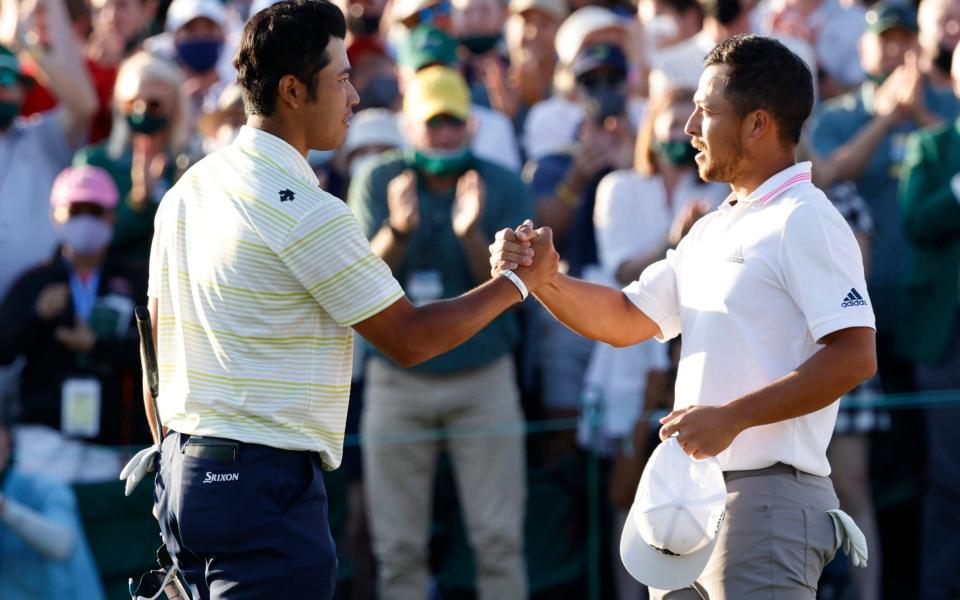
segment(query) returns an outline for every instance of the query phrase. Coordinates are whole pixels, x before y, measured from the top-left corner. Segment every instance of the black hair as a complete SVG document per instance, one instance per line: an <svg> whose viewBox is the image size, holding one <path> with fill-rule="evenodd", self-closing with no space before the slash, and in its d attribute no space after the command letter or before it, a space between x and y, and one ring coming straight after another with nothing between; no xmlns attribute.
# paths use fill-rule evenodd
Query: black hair
<svg viewBox="0 0 960 600"><path fill-rule="evenodd" d="M327 50L331 36L343 39L346 34L345 18L337 6L326 0L285 0L262 10L249 19L243 30L238 48L233 60L233 65L237 71L237 82L242 91L247 114L270 116L275 111L279 82L285 75L293 75L307 86L309 99L314 100L318 73L332 61Z"/></svg>
<svg viewBox="0 0 960 600"><path fill-rule="evenodd" d="M738 112L741 118L751 111L765 109L771 113L778 125L781 141L790 144L798 144L803 124L810 114L814 103L813 81L811 72L804 61L778 41L769 37L749 34L733 36L722 42L711 51L704 60L704 66L725 65L729 67L725 76L724 94Z"/></svg>

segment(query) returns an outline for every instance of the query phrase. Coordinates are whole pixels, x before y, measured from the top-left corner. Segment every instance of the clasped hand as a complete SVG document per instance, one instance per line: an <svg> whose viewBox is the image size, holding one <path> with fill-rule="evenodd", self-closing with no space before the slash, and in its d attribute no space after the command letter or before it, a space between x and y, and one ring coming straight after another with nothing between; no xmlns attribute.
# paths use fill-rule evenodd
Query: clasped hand
<svg viewBox="0 0 960 600"><path fill-rule="evenodd" d="M491 275L495 277L501 270L510 269L520 276L531 293L555 282L559 268L559 256L553 244L551 227L534 228L533 221L527 220L516 229L507 228L497 232L494 242L489 246L490 254Z"/></svg>

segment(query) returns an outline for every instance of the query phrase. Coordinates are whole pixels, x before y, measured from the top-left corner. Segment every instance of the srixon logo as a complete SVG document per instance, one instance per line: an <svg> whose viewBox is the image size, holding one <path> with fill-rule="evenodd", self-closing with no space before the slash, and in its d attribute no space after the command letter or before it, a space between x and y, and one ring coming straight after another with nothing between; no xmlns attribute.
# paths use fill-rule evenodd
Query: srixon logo
<svg viewBox="0 0 960 600"><path fill-rule="evenodd" d="M239 480L239 473L226 473L220 474L216 473L206 472L205 477L202 483L206 484L222 482L231 482Z"/></svg>

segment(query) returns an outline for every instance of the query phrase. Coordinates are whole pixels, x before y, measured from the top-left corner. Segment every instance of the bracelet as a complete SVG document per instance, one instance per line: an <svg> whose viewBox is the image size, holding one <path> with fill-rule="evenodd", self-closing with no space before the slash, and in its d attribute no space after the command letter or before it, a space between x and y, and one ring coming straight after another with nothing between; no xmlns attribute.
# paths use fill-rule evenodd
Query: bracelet
<svg viewBox="0 0 960 600"><path fill-rule="evenodd" d="M508 269L502 269L498 272L512 282L517 288L521 295L521 301L525 301L529 294L527 287L521 278L514 272Z"/></svg>
<svg viewBox="0 0 960 600"><path fill-rule="evenodd" d="M394 227L388 218L384 220L382 226L388 228L391 234L396 241L404 242L409 236L409 232L402 232Z"/></svg>

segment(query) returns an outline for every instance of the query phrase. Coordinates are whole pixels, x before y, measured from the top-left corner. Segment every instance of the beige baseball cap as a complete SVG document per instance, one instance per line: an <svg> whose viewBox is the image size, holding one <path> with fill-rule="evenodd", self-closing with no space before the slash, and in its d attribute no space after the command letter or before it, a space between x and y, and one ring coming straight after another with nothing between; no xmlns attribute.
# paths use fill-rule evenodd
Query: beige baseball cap
<svg viewBox="0 0 960 600"><path fill-rule="evenodd" d="M531 10L539 10L552 16L560 23L569 16L569 8L566 0L511 0L509 4L508 9L511 14L519 14Z"/></svg>

